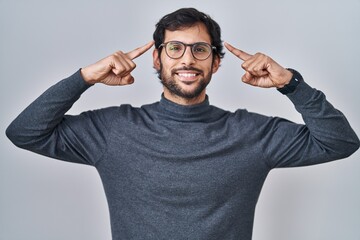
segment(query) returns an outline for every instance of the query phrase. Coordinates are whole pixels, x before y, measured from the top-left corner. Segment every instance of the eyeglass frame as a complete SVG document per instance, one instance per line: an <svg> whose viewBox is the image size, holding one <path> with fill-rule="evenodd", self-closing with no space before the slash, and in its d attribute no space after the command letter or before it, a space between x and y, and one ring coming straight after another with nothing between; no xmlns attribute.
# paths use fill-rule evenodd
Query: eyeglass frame
<svg viewBox="0 0 360 240"><path fill-rule="evenodd" d="M204 42L196 42L192 44L187 44L180 41L167 41L169 42L165 42L161 44L160 44L158 48L160 49L162 46L165 50L165 52L168 57L172 59L179 59L184 56L184 55L186 51L186 49L189 45L191 52L192 56L196 59L200 61L203 61L209 58L213 52L217 50L218 49L214 46L208 43ZM166 49L166 45L169 43L177 43L181 44L185 46L183 53L178 57L176 58L169 56L169 55ZM195 56L193 52L193 46L197 45L198 44L204 44L208 46L209 46L212 51L210 53L207 57L203 59L199 59L196 57Z"/></svg>

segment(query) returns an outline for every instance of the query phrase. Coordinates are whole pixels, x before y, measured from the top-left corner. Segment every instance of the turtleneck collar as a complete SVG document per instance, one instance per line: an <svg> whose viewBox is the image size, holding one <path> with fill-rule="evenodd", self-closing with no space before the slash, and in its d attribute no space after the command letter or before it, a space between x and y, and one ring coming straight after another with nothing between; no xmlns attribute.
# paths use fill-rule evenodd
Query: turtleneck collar
<svg viewBox="0 0 360 240"><path fill-rule="evenodd" d="M211 114L214 109L209 103L208 95L202 103L191 105L181 105L171 101L165 98L162 93L161 99L159 105L159 109L163 117L171 119L177 121L186 122L209 121L213 115Z"/></svg>

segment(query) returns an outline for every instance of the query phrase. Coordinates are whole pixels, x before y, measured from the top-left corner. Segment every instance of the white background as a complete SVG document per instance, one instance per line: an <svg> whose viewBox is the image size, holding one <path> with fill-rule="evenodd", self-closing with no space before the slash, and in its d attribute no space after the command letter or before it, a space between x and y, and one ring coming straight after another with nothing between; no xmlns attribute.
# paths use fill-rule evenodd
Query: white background
<svg viewBox="0 0 360 240"><path fill-rule="evenodd" d="M195 7L213 17L222 27L223 39L250 53L265 52L284 66L298 69L310 85L323 91L329 100L346 115L356 132L360 134L359 90L360 46L360 0L331 1L327 0L289 1L284 0L264 1L185 1L136 1L104 0L100 1L80 0L47 1L43 0L0 0L0 105L1 109L0 122L0 240L46 240L79 239L94 240L111 238L107 205L101 182L95 169L91 167L57 161L16 148L5 136L5 128L27 105L51 85L75 72L79 68L94 62L118 50L129 51L150 41L157 21L164 15L181 7ZM271 172L265 184L257 206L253 240L360 240L360 150L348 159L311 167L275 170ZM242 108L268 115L284 117L296 122L302 122L301 116L296 112L288 99L273 89L261 89L248 86L239 81L244 71L240 68L241 62L228 52L208 88L211 104L230 110ZM85 110L127 103L137 106L159 100L162 88L152 66L151 50L136 60L137 68L134 72L136 82L133 86L119 87L96 86L88 90L69 112L75 114Z"/></svg>

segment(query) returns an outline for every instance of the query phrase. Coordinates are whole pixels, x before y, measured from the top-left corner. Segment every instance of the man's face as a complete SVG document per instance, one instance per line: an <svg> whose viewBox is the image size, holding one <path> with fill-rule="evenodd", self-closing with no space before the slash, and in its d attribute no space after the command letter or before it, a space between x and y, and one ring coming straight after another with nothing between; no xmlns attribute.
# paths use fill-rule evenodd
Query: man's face
<svg viewBox="0 0 360 240"><path fill-rule="evenodd" d="M206 93L205 93L207 84L211 81L212 74L216 72L219 66L220 60L217 55L214 59L213 52L206 60L198 60L194 58L191 52L191 47L186 47L186 51L182 57L177 59L173 59L168 56L163 47L160 57L157 50L155 48L153 55L155 68L160 74L161 81L164 87L164 94L167 99L182 104L192 104L202 102L205 98ZM211 44L211 40L206 28L203 24L199 23L191 27L175 31L165 31L165 37L164 42L177 41L187 44L192 44L198 42L203 42Z"/></svg>

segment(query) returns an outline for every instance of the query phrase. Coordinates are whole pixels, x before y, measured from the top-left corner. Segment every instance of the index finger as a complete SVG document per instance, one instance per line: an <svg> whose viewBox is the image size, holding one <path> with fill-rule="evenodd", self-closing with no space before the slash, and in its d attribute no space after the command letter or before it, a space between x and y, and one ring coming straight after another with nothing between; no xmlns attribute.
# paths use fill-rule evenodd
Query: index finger
<svg viewBox="0 0 360 240"><path fill-rule="evenodd" d="M154 41L152 41L150 42L145 45L141 47L139 47L125 54L132 60L140 56L147 51L154 45Z"/></svg>
<svg viewBox="0 0 360 240"><path fill-rule="evenodd" d="M244 61L248 60L248 59L253 56L252 55L245 52L236 48L229 44L230 43L225 42L224 44L227 49L232 53L239 58Z"/></svg>

